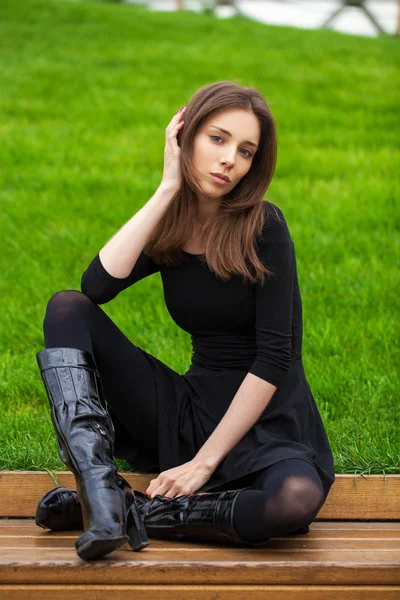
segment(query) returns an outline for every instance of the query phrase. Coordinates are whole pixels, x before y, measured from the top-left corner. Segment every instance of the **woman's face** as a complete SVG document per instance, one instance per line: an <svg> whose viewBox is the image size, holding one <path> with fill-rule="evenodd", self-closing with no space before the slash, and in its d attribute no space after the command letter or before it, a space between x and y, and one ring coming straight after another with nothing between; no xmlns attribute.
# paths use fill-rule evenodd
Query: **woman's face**
<svg viewBox="0 0 400 600"><path fill-rule="evenodd" d="M260 138L260 127L257 117L251 112L241 109L229 109L218 115L214 115L207 120L196 133L193 144L193 163L197 171L196 176L200 179L199 184L205 197L217 198L223 196L233 189L236 185L250 169ZM221 184L210 173L222 173L231 180Z"/></svg>

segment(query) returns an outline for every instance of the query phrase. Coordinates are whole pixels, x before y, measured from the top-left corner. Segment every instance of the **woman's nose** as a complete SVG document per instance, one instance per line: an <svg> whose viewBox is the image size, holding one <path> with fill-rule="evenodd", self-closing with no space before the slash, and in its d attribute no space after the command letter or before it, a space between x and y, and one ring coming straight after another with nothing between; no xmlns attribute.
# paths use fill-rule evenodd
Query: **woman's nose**
<svg viewBox="0 0 400 600"><path fill-rule="evenodd" d="M221 164L231 167L234 165L234 158L225 154L221 159Z"/></svg>

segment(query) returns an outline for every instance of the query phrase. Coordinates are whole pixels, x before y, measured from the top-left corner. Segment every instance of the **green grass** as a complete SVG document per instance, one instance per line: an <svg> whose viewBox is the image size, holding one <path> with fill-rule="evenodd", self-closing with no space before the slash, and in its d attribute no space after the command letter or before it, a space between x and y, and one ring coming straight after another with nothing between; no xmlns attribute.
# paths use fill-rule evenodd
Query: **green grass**
<svg viewBox="0 0 400 600"><path fill-rule="evenodd" d="M80 289L81 274L107 240L152 196L162 178L165 129L173 114L201 85L224 78L257 88L266 96L278 124L278 165L267 197L283 209L295 243L304 315L303 357L306 374L323 419L334 455L336 473L400 473L399 230L399 94L398 89L399 41L389 36L365 38L325 30L317 31L265 25L240 17L224 20L206 14L151 12L140 6L56 0L17 0L0 4L0 62L1 70L0 115L1 272L0 395L0 469L64 469L58 456L47 400L35 356L44 346L42 324L47 301L57 290ZM159 274L137 283L103 308L130 339L182 374L190 364L190 337L171 320L164 302Z"/></svg>

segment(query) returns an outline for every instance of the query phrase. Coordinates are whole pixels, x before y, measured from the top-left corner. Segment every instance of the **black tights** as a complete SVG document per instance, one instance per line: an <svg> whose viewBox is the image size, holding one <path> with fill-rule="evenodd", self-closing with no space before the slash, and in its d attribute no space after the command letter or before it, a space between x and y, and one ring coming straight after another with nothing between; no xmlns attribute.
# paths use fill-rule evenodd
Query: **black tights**
<svg viewBox="0 0 400 600"><path fill-rule="evenodd" d="M310 524L317 515L325 500L322 484L319 476L312 464L303 459L291 458L276 463L254 474L246 486L253 488L249 490L245 489L239 495L235 503L233 520L239 535L250 541L262 541L271 537L289 534Z"/></svg>
<svg viewBox="0 0 400 600"><path fill-rule="evenodd" d="M43 325L44 333L45 347L71 347L90 352L94 358L97 368L101 375L102 385L110 414L116 431L116 438L133 439L143 452L154 459L153 463L158 464L158 434L156 420L156 390L152 373L142 350L131 342L101 308L80 291L66 290L54 294L48 302Z"/></svg>
<svg viewBox="0 0 400 600"><path fill-rule="evenodd" d="M126 434L139 446L157 461L158 453L158 438L156 422L156 407L154 383L143 351L129 340L102 309L81 292L74 290L66 290L54 294L48 302L43 325L44 329L45 347L70 347L91 352L102 378L102 383L110 414L116 430L116 436ZM241 492L234 506L234 524L239 534L248 541L262 541L270 537L288 534L311 523L319 511L325 499L322 484L318 474L311 463L302 459L289 458L246 477L246 483L242 486L227 486L227 489L252 488ZM132 369L133 363L138 368Z"/></svg>

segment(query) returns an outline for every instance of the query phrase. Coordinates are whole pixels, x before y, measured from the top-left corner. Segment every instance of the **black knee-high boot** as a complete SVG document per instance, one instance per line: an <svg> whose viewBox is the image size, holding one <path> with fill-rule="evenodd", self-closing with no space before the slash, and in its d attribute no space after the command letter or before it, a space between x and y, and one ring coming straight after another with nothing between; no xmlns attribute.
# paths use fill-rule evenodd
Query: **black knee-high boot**
<svg viewBox="0 0 400 600"><path fill-rule="evenodd" d="M36 517L35 521L37 525L54 530L63 530L78 529L82 527L82 511L75 490L60 486L48 492L39 502L36 513ZM139 508L140 512L144 517L144 525L147 531L156 538L160 530L156 528L161 524L155 519L159 519L160 513L152 513L150 506L152 500L140 491L132 491L135 497L136 503ZM170 504L171 499L161 496L157 496L164 499L163 508L167 509L177 510L177 502ZM305 526L285 535L293 535L306 534L310 531L309 526ZM173 527L170 527L167 532L172 537L176 538ZM236 532L233 526L232 513L229 524L236 538ZM173 512L167 514L167 518L164 513L163 519L173 519ZM210 525L203 524L203 533L208 528L210 531ZM259 544L247 541L243 543L254 545L262 545L264 541ZM225 532L219 539L227 540ZM219 497L214 495L214 500ZM233 502L231 508L233 514ZM202 537L196 539L204 539L204 535ZM212 539L210 538L207 533L207 539ZM121 477L122 482L126 480ZM184 537L179 534L179 538ZM213 539L216 539L215 534Z"/></svg>
<svg viewBox="0 0 400 600"><path fill-rule="evenodd" d="M233 517L234 504L241 491L252 488L240 488L242 489L217 492L212 492L184 495L174 498L170 498L158 495L151 499L139 492L137 498L139 509L143 517L146 530L149 536L181 540L203 541L236 543L240 545L261 546L265 544L269 538L261 542L250 542L240 537L234 526Z"/></svg>
<svg viewBox="0 0 400 600"><path fill-rule="evenodd" d="M83 517L84 533L76 540L75 545L78 555L85 560L98 558L113 551L130 540L127 531L127 511L124 493L117 483L118 473L113 459L114 441L114 428L106 406L100 377L93 358L89 352L73 348L47 348L40 351L36 356L52 409L52 420L57 434L60 457L74 474ZM129 511L129 528L131 540L136 537L144 548L149 543L138 508L133 501Z"/></svg>
<svg viewBox="0 0 400 600"><path fill-rule="evenodd" d="M84 529L81 506L75 490L67 488L63 486L57 486L46 492L38 502L35 515L35 524L45 529L49 529L53 531L61 531L80 530ZM126 502L126 507L128 511L135 498L135 494L128 482L119 474L116 481L124 493Z"/></svg>

